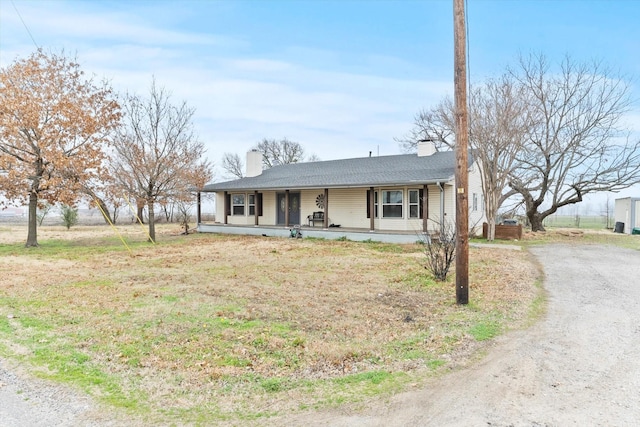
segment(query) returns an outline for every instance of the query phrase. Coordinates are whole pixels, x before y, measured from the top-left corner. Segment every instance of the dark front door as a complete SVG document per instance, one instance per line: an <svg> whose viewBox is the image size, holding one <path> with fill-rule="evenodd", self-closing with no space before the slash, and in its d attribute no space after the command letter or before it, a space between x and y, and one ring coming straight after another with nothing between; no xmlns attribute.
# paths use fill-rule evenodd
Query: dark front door
<svg viewBox="0 0 640 427"><path fill-rule="evenodd" d="M286 203L286 193L277 193L277 225L286 225L285 212L288 208L289 216L289 225L296 225L300 224L300 193L289 192L289 201L287 209Z"/></svg>

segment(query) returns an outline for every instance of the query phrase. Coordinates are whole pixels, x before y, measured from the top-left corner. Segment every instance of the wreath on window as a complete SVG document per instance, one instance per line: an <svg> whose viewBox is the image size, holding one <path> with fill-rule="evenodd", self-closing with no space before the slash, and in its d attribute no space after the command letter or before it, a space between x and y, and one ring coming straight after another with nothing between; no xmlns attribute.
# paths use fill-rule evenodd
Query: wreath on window
<svg viewBox="0 0 640 427"><path fill-rule="evenodd" d="M316 206L321 209L324 209L325 203L324 194L321 194L316 197Z"/></svg>

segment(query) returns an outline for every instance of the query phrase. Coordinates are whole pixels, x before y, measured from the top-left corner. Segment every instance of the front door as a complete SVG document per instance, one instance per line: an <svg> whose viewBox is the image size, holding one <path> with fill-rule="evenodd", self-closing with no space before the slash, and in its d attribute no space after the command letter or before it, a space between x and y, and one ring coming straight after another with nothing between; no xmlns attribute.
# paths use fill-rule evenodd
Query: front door
<svg viewBox="0 0 640 427"><path fill-rule="evenodd" d="M288 207L289 217L289 225L296 225L300 224L300 193L289 192L289 203ZM287 208L286 203L286 193L277 193L277 225L285 225L285 213Z"/></svg>

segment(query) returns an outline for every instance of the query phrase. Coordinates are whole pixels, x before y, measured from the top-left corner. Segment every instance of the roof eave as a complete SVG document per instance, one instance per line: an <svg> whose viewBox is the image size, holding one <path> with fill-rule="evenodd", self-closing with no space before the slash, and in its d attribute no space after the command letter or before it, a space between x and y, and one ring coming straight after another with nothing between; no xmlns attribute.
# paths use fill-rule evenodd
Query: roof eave
<svg viewBox="0 0 640 427"><path fill-rule="evenodd" d="M417 180L398 182L388 182L366 183L335 185L300 185L280 186L258 187L221 187L210 189L203 189L202 192L210 192L233 191L239 192L246 191L283 191L295 189L305 190L324 189L345 189L358 188L379 187L394 187L418 185L435 185L452 181L455 177L451 176L450 177L426 180Z"/></svg>

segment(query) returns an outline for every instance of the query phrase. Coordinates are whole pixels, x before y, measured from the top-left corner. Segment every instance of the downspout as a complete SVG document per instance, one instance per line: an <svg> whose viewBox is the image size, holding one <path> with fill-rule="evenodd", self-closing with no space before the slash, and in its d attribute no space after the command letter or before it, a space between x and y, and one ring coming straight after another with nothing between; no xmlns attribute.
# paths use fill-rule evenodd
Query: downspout
<svg viewBox="0 0 640 427"><path fill-rule="evenodd" d="M441 230L444 225L445 217L445 213L444 204L445 200L444 189L443 184L439 182L436 183L440 191L440 216Z"/></svg>
<svg viewBox="0 0 640 427"><path fill-rule="evenodd" d="M427 233L428 231L428 223L429 207L428 186L427 184L423 184L423 191L422 210L421 214L423 218L423 223L422 225L423 229L423 233Z"/></svg>

